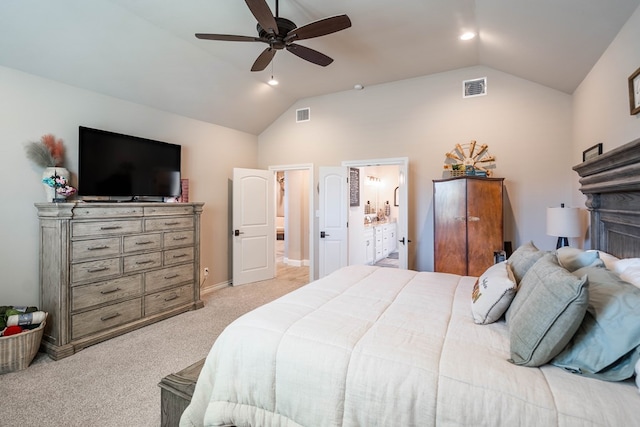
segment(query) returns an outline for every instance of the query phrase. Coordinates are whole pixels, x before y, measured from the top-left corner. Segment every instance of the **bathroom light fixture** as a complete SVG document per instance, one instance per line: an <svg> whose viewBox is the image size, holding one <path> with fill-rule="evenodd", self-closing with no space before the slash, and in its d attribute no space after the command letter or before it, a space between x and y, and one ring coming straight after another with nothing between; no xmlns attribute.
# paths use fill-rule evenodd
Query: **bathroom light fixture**
<svg viewBox="0 0 640 427"><path fill-rule="evenodd" d="M469 31L464 33L463 34L459 36L460 40L464 40L464 41L473 39L477 35L473 32Z"/></svg>

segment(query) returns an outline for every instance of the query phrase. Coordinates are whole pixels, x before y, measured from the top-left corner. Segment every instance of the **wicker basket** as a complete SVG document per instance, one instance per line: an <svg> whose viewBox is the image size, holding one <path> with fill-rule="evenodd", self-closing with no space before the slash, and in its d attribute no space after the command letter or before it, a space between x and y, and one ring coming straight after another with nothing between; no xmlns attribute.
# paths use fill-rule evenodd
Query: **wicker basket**
<svg viewBox="0 0 640 427"><path fill-rule="evenodd" d="M35 329L6 337L0 337L0 374L26 369L37 354L43 334L46 322L46 314L45 320Z"/></svg>

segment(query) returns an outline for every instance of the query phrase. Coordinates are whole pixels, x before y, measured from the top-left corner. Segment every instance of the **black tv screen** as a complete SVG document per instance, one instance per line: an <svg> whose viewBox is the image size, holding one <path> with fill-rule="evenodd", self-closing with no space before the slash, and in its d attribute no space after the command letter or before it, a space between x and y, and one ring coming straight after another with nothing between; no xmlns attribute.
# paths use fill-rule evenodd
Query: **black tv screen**
<svg viewBox="0 0 640 427"><path fill-rule="evenodd" d="M80 126L79 133L78 194L86 198L107 196L117 198L127 198L134 200L149 198L171 197L180 196L181 146L164 142Z"/></svg>

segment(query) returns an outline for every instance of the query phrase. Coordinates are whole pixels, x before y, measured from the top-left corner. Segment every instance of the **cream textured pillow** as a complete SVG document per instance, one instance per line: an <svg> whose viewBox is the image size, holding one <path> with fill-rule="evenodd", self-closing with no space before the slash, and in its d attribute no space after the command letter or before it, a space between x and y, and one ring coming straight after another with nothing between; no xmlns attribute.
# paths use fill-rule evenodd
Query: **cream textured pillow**
<svg viewBox="0 0 640 427"><path fill-rule="evenodd" d="M505 312L509 307L516 293L517 286L512 272L506 261L491 265L477 280L473 288L472 301L471 306L474 322L478 324L488 324L497 321Z"/></svg>

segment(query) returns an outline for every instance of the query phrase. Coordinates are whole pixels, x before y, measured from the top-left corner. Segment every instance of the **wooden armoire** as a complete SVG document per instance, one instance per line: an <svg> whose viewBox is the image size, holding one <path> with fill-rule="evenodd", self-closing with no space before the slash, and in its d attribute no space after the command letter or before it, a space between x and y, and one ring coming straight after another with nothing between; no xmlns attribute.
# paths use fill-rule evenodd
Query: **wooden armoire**
<svg viewBox="0 0 640 427"><path fill-rule="evenodd" d="M479 276L494 263L494 252L503 250L503 178L491 178L471 176L465 176L433 181L434 207L434 271L473 276Z"/></svg>

